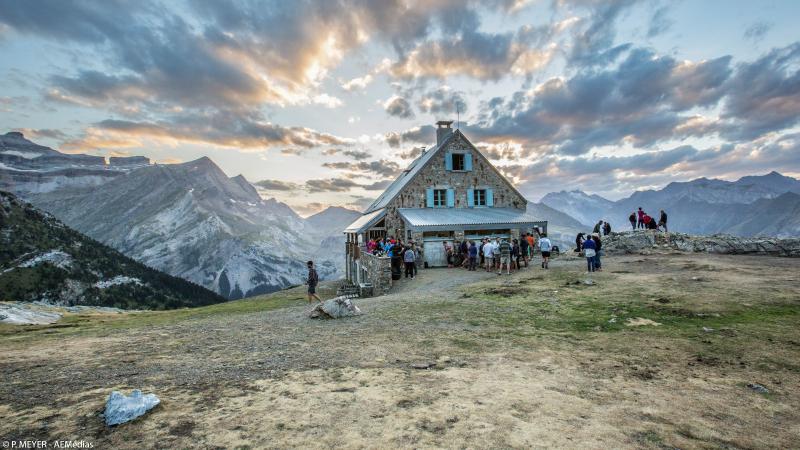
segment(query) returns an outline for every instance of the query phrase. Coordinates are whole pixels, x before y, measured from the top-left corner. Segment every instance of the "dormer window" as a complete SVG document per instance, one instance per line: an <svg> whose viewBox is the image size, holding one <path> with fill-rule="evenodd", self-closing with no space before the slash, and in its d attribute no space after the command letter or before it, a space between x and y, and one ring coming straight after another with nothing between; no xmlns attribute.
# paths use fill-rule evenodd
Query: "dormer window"
<svg viewBox="0 0 800 450"><path fill-rule="evenodd" d="M452 161L453 169L451 170L457 171L461 171L465 170L465 155L460 153L456 153L452 154Z"/></svg>

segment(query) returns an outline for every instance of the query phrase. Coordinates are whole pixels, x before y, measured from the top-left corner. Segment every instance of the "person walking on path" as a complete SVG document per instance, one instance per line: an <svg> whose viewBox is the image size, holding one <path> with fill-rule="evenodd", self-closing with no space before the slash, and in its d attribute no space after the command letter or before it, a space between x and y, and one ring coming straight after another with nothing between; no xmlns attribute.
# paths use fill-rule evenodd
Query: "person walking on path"
<svg viewBox="0 0 800 450"><path fill-rule="evenodd" d="M499 253L500 257L497 274L500 275L504 265L506 268L507 274L510 275L511 250L512 248L511 244L509 243L507 239L503 239L499 244Z"/></svg>
<svg viewBox="0 0 800 450"><path fill-rule="evenodd" d="M549 269L549 261L551 254L552 244L546 233L541 233L539 241L539 247L543 258L542 265L542 269Z"/></svg>
<svg viewBox="0 0 800 450"><path fill-rule="evenodd" d="M592 239L595 245L594 268L595 271L601 271L601 258L600 260L601 255L602 243L600 235L596 233L592 235Z"/></svg>
<svg viewBox="0 0 800 450"><path fill-rule="evenodd" d="M634 211L629 217L629 222L631 223L632 229L634 232L636 229L636 215Z"/></svg>
<svg viewBox="0 0 800 450"><path fill-rule="evenodd" d="M411 246L407 246L403 254L403 258L405 266L405 278L409 278L409 277L413 280L415 276L415 272L414 267L416 263L416 256L414 251Z"/></svg>
<svg viewBox="0 0 800 450"><path fill-rule="evenodd" d="M320 304L322 301L316 293L316 288L318 284L319 278L316 270L315 270L313 261L308 260L307 264L308 272L306 283L308 287L308 302L311 303L315 298Z"/></svg>
<svg viewBox="0 0 800 450"><path fill-rule="evenodd" d="M515 266L515 270L520 270L521 268L520 264L521 254L521 250L520 245L518 239L513 239L511 253L512 258L512 262Z"/></svg>
<svg viewBox="0 0 800 450"><path fill-rule="evenodd" d="M583 244L584 255L587 261L587 268L588 272L594 272L595 268L594 264L595 262L596 250L595 241L589 237Z"/></svg>
<svg viewBox="0 0 800 450"><path fill-rule="evenodd" d="M474 241L470 241L468 251L469 258L468 271L476 271L476 267L478 252L478 248Z"/></svg>
<svg viewBox="0 0 800 450"><path fill-rule="evenodd" d="M638 224L637 228L641 228L644 229L645 227L644 216L645 218L645 213L642 208L643 207L639 207L637 212L638 216Z"/></svg>
<svg viewBox="0 0 800 450"><path fill-rule="evenodd" d="M660 219L658 225L659 227L663 227L664 231L664 232L668 232L667 221L668 218L666 213L663 209L661 210L660 211Z"/></svg>

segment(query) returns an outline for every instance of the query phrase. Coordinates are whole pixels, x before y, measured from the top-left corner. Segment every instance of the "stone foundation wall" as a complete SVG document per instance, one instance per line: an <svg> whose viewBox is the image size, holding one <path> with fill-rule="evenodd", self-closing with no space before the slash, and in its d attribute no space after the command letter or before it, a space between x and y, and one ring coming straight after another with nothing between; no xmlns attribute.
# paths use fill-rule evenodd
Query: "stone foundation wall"
<svg viewBox="0 0 800 450"><path fill-rule="evenodd" d="M391 287L391 259L387 257L379 257L365 252L361 254L359 261L362 268L366 269L367 275L367 279L361 278L362 282L369 282L373 284L373 294L377 296L388 293Z"/></svg>

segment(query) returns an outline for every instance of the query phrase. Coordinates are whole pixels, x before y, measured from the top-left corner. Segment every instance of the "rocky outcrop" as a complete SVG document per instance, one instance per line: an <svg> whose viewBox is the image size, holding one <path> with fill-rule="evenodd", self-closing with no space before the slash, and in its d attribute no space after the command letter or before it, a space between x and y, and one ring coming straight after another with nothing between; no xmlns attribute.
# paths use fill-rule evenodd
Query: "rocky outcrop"
<svg viewBox="0 0 800 450"><path fill-rule="evenodd" d="M752 237L748 238L726 235L697 236L681 233L665 233L653 231L630 232L614 233L603 238L602 248L608 254L618 254L647 253L657 251L674 251L725 254L748 254L795 257L800 257L800 238L792 238L782 239L766 237Z"/></svg>

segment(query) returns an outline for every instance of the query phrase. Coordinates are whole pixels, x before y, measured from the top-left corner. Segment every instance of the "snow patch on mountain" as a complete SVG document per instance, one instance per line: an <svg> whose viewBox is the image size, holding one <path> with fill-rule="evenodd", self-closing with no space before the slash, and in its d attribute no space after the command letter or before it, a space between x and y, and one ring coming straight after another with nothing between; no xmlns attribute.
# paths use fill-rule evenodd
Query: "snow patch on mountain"
<svg viewBox="0 0 800 450"><path fill-rule="evenodd" d="M142 281L138 278L119 275L107 280L103 280L96 282L93 286L100 289L105 289L114 286L126 284L130 284L143 285Z"/></svg>
<svg viewBox="0 0 800 450"><path fill-rule="evenodd" d="M60 250L52 250L36 256L18 265L17 267L26 268L34 267L45 263L49 263L61 269L67 269L72 266L73 262L72 256Z"/></svg>

